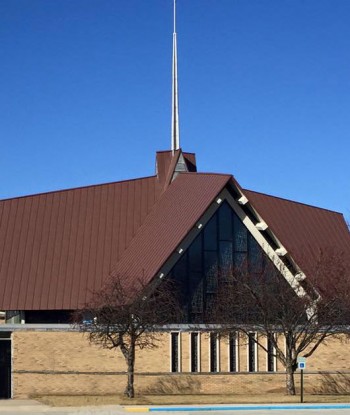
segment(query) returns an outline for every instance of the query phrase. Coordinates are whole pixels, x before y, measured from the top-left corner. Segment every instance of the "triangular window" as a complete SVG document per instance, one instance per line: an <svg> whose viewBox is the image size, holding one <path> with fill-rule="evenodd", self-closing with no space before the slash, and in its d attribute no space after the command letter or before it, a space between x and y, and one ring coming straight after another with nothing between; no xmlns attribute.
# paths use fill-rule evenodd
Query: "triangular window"
<svg viewBox="0 0 350 415"><path fill-rule="evenodd" d="M252 278L258 278L270 261L256 241L228 203L224 201L202 230L183 254L181 258L172 269L169 274L179 285L187 322L202 322L205 314L214 300L218 285L218 277L223 278L222 270L226 269L224 278L229 278L230 269L242 267L246 267Z"/></svg>

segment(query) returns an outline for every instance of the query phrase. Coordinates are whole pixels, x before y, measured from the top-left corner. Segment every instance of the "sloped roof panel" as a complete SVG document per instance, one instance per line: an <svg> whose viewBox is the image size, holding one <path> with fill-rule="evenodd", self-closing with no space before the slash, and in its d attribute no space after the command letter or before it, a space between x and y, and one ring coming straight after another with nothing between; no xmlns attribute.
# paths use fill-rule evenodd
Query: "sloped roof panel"
<svg viewBox="0 0 350 415"><path fill-rule="evenodd" d="M42 194L0 201L0 287L0 309L8 310L72 309L86 300L87 293L101 286L103 277L109 274L112 265L126 248L159 196L156 176L142 179L86 187Z"/></svg>
<svg viewBox="0 0 350 415"><path fill-rule="evenodd" d="M131 279L141 278L146 281L152 278L203 214L218 194L233 176L228 175L185 173L181 173L168 187L152 210L113 270L112 275Z"/></svg>
<svg viewBox="0 0 350 415"><path fill-rule="evenodd" d="M328 210L252 191L244 190L244 192L253 206L263 218L273 232L289 252L293 258L303 271L312 278L313 271L321 251L325 252L330 251L343 253L350 259L350 233L344 219L343 214Z"/></svg>

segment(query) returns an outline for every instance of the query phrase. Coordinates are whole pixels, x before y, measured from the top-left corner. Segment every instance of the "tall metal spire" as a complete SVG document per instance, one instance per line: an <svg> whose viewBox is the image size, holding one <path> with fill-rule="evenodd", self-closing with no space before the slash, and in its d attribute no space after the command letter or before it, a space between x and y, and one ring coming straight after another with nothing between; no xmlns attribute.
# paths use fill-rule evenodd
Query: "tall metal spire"
<svg viewBox="0 0 350 415"><path fill-rule="evenodd" d="M179 109L178 100L178 87L177 64L177 45L176 22L176 0L174 0L174 20L173 43L172 71L172 121L171 144L171 148L173 152L180 148L179 125L179 114L178 107Z"/></svg>

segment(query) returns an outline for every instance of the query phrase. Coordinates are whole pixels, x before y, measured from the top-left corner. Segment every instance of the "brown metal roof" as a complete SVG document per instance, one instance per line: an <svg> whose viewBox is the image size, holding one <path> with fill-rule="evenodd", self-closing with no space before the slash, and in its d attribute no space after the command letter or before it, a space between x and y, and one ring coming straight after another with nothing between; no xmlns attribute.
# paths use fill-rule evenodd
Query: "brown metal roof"
<svg viewBox="0 0 350 415"><path fill-rule="evenodd" d="M313 273L316 261L318 261L321 251L325 252L330 251L346 254L346 258L350 258L350 233L344 219L343 214L328 210L252 191L244 190L244 192L253 206L268 225L272 231L289 252L301 269L311 278Z"/></svg>
<svg viewBox="0 0 350 415"><path fill-rule="evenodd" d="M174 169L179 155L173 158L171 152L157 153L158 167L158 176L54 192L0 201L0 310L76 309L87 300L91 291L100 288L103 281L112 272L134 278L141 276L152 278L205 211L216 196L228 182L236 183L231 175L187 173L181 173L169 186L166 180ZM246 190L248 199L306 274L312 269L312 261L319 254L319 250L331 246L350 255L350 235L342 214ZM185 159L195 167L195 156L184 152Z"/></svg>
<svg viewBox="0 0 350 415"><path fill-rule="evenodd" d="M203 214L219 192L224 188L232 176L228 175L191 173L181 173L171 184L163 194L146 219L113 271L112 275L120 275L128 279L142 278L144 283L153 278L163 264L169 257Z"/></svg>
<svg viewBox="0 0 350 415"><path fill-rule="evenodd" d="M165 186L166 179L172 162L173 156L173 152L171 151L158 151L156 154L156 166L157 174L159 178L159 183L162 188L162 190ZM174 153L176 160L178 158L179 150L176 150Z"/></svg>
<svg viewBox="0 0 350 415"><path fill-rule="evenodd" d="M196 161L195 154L191 153L184 153L181 149L173 151L158 151L156 154L156 167L159 184L164 191L170 183L174 174L176 166L179 160L181 153L186 161L186 165L189 172L196 172Z"/></svg>
<svg viewBox="0 0 350 415"><path fill-rule="evenodd" d="M112 265L116 262L153 206L159 194L159 188L156 177L139 179L54 192L0 201L0 309L71 309L85 301L87 292L100 287L102 278L108 274Z"/></svg>

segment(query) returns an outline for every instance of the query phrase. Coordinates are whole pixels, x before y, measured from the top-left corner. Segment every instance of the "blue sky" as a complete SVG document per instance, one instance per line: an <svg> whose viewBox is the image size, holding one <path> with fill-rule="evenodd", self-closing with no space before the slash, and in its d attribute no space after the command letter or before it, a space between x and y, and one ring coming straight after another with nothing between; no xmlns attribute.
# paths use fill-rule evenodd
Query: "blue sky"
<svg viewBox="0 0 350 415"><path fill-rule="evenodd" d="M349 221L350 214L350 0L178 0L178 28L181 145L185 151L196 152L199 171L232 173L243 187L262 192L342 212ZM154 151L170 149L171 93L172 0L0 0L0 199L66 188L115 181L154 174Z"/></svg>

